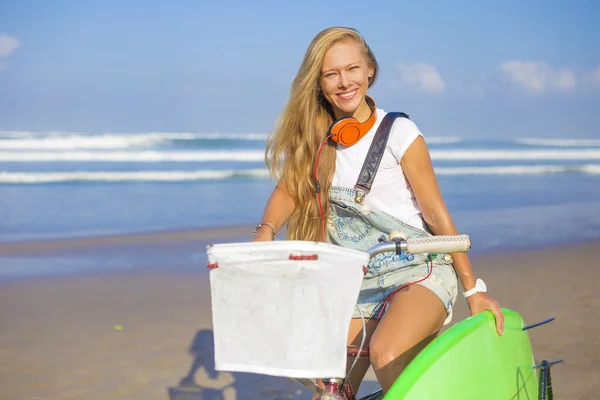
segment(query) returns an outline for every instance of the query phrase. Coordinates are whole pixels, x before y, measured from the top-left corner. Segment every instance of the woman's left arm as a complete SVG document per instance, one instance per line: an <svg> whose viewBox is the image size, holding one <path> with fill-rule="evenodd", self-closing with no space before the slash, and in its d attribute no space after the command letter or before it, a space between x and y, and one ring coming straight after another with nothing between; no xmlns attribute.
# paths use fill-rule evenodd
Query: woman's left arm
<svg viewBox="0 0 600 400"><path fill-rule="evenodd" d="M401 165L405 175L412 188L426 224L435 235L455 235L459 233L446 207L438 185L428 149L423 137L419 135L402 155ZM491 298L485 293L479 292L468 297L467 301L472 315L488 309L494 314L498 333L502 335L504 326L504 317L497 301ZM465 290L469 290L475 286L476 281L469 258L466 253L451 253L454 260L454 267Z"/></svg>

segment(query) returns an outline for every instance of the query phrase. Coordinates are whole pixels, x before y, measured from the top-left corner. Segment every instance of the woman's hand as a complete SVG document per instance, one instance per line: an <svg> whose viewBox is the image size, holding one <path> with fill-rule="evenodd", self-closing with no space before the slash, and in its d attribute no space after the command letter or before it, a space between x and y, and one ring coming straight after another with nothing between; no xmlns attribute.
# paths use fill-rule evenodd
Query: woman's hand
<svg viewBox="0 0 600 400"><path fill-rule="evenodd" d="M497 331L499 335L502 335L504 330L504 316L502 312L498 302L490 297L486 294L482 292L478 292L468 297L467 300L470 310L472 316L482 311L486 310L490 310L494 314L495 318Z"/></svg>

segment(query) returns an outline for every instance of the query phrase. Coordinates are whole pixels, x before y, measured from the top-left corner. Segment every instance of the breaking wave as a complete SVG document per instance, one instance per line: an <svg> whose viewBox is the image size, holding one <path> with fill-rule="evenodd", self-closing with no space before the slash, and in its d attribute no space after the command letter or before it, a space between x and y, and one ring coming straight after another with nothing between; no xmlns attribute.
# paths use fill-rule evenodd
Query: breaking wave
<svg viewBox="0 0 600 400"><path fill-rule="evenodd" d="M265 169L258 168L243 170L206 170L184 171L173 170L165 171L87 171L65 172L0 172L0 184L36 184L74 182L171 182L219 180L246 178L268 178L270 173ZM480 175L513 175L536 174L576 173L585 174L600 174L600 164L562 166L558 165L537 165L533 166L523 165L479 167L438 167L434 170L439 176Z"/></svg>
<svg viewBox="0 0 600 400"><path fill-rule="evenodd" d="M255 162L264 160L264 150L238 150L216 149L214 150L188 151L158 151L154 150L140 151L67 151L63 152L23 151L0 151L0 162L187 162L230 161ZM497 160L545 160L549 161L572 160L600 160L600 149L546 150L473 150L447 149L449 150L431 150L431 159L436 160L463 161L470 160L490 161Z"/></svg>

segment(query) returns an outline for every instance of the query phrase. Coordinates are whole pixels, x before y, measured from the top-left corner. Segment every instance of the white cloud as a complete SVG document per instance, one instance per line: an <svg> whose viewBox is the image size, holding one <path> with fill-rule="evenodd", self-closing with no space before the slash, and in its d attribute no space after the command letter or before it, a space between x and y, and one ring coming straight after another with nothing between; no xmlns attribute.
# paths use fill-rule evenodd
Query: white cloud
<svg viewBox="0 0 600 400"><path fill-rule="evenodd" d="M503 78L522 87L526 90L530 92L540 93L552 90L559 91L572 91L577 88L578 80L575 71L567 68L558 69L542 62L512 60L500 64L498 68Z"/></svg>
<svg viewBox="0 0 600 400"><path fill-rule="evenodd" d="M4 34L0 34L0 58L3 58L7 57L19 47L20 43L18 39L12 36Z"/></svg>
<svg viewBox="0 0 600 400"><path fill-rule="evenodd" d="M427 92L440 93L445 92L446 86L441 76L436 67L430 64L422 63L418 63L416 64L400 64L398 68L401 74L402 82L407 84L414 85Z"/></svg>

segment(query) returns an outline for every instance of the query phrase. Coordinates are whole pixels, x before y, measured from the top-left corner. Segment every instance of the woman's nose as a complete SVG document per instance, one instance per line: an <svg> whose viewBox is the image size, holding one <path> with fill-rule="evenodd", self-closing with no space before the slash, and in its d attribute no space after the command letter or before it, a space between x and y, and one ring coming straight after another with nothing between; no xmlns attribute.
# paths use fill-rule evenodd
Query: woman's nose
<svg viewBox="0 0 600 400"><path fill-rule="evenodd" d="M340 73L340 78L338 84L339 87L342 88L346 88L350 85L351 81L348 75L344 73L342 73L341 75Z"/></svg>

